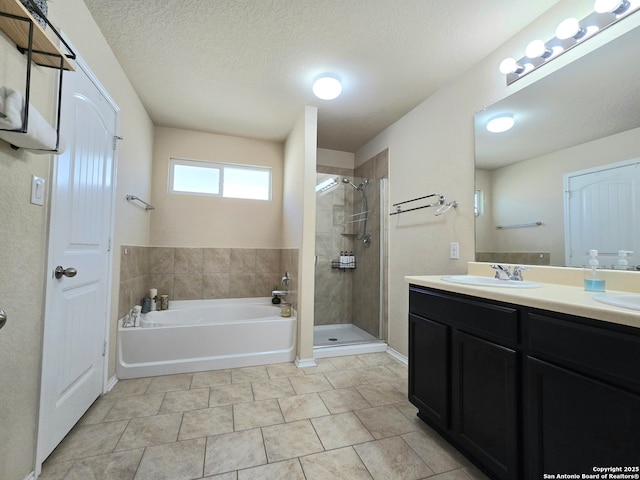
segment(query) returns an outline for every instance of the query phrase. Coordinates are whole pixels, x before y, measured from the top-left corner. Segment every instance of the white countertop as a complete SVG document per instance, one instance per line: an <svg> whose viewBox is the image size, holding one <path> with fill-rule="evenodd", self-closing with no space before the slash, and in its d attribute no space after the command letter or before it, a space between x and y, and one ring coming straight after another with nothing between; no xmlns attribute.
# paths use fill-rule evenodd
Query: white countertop
<svg viewBox="0 0 640 480"><path fill-rule="evenodd" d="M593 300L594 293L586 291L581 287L549 283L542 283L541 288L511 288L478 286L458 284L442 280L442 275L431 275L427 276L406 276L405 281L411 284L488 299L584 317L633 327L640 328L640 311L607 305ZM613 292L609 293L628 293L628 292Z"/></svg>

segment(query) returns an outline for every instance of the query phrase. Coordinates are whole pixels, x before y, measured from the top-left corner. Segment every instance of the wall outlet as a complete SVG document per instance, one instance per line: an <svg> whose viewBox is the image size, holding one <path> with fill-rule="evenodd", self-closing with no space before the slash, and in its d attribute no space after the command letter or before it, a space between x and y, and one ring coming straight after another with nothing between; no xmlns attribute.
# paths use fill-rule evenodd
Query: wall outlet
<svg viewBox="0 0 640 480"><path fill-rule="evenodd" d="M459 259L459 243L457 242L453 242L449 244L450 250L450 259Z"/></svg>

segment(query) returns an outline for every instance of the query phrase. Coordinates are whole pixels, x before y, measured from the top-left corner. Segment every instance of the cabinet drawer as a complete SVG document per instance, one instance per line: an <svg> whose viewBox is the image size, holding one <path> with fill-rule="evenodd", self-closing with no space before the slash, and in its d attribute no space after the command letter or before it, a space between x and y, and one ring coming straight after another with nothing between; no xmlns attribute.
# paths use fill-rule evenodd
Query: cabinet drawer
<svg viewBox="0 0 640 480"><path fill-rule="evenodd" d="M486 300L476 301L460 296L454 296L432 290L425 290L418 287L412 286L409 293L410 294L409 305L410 313L433 319L466 331L499 340L515 343L519 342L519 318L517 309L511 307L489 304Z"/></svg>
<svg viewBox="0 0 640 480"><path fill-rule="evenodd" d="M640 336L611 330L606 328L576 323L540 314L529 313L528 322L528 337L529 355L544 357L598 377L606 381L612 381L625 388L640 392Z"/></svg>

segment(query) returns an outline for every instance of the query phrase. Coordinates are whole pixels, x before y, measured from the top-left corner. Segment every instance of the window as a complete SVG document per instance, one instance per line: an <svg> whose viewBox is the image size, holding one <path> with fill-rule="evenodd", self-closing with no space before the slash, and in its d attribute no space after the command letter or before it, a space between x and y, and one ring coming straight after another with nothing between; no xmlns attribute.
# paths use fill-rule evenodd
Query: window
<svg viewBox="0 0 640 480"><path fill-rule="evenodd" d="M169 193L192 194L233 198L265 200L271 200L271 168L263 167L178 159L172 158L170 162L169 177Z"/></svg>

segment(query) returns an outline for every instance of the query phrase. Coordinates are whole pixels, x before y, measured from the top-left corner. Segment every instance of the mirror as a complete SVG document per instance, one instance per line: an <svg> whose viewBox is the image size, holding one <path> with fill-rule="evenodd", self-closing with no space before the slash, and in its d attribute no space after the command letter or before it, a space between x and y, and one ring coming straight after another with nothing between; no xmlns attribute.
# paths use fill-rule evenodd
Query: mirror
<svg viewBox="0 0 640 480"><path fill-rule="evenodd" d="M565 197L563 181L566 174L635 159L640 163L640 61L640 27L637 27L533 84L526 87L475 115L476 169L476 261L554 265L569 265L565 257L565 243L570 235L576 236L575 229L565 228ZM499 113L513 113L516 125L507 132L497 134L488 132L485 127L487 121ZM613 252L602 252L607 258L600 263L608 267L616 262L618 249L633 250L628 246L606 247ZM628 258L629 265L640 265L640 245L635 244L633 255ZM592 223L591 230L607 232L607 227ZM640 227L634 227L634 242L640 242ZM569 264L584 265L581 253ZM624 223L639 223L637 215ZM599 217L595 214L586 218Z"/></svg>

